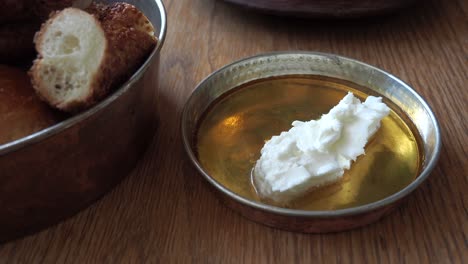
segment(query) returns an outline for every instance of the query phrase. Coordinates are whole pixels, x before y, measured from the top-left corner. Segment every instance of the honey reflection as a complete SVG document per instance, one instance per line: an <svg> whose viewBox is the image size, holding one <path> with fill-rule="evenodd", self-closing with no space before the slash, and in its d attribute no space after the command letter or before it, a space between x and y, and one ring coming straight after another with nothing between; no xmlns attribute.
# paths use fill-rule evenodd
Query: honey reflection
<svg viewBox="0 0 468 264"><path fill-rule="evenodd" d="M223 124L225 126L231 129L239 126L241 122L241 117L238 115L234 115L236 116L231 116L224 119Z"/></svg>

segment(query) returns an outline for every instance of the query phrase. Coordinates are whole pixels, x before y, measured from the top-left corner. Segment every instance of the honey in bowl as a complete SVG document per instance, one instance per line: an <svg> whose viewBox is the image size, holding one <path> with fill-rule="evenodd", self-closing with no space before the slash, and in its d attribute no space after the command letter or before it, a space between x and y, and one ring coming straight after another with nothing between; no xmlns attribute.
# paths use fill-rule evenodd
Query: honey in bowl
<svg viewBox="0 0 468 264"><path fill-rule="evenodd" d="M266 140L289 129L293 120L305 121L319 118L339 102L349 91L361 99L366 99L370 90L345 81L321 76L290 76L285 77L260 80L238 87L215 102L202 118L196 136L196 149L198 158L204 170L228 189L248 199L262 202L256 192L251 180L251 171L260 156L260 151ZM391 113L381 121L381 126L365 147L366 154L359 157L345 173L342 180L334 184L312 191L288 204L290 208L306 210L332 210L350 208L378 201L399 191L412 182L420 172L423 156L419 144L420 140L413 125L405 115L392 102L384 101L391 109Z"/></svg>

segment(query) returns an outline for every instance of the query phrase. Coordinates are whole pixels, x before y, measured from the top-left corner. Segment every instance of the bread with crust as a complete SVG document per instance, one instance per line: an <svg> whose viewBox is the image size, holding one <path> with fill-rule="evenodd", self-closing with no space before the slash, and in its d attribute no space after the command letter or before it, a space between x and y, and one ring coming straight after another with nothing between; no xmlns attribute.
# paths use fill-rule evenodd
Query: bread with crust
<svg viewBox="0 0 468 264"><path fill-rule="evenodd" d="M35 41L36 49L39 54L32 67L30 73L33 85L40 97L54 107L67 112L77 112L90 107L95 104L108 94L112 89L129 78L143 62L156 44L156 39L151 25L145 16L132 5L124 3L116 3L109 5L94 4L85 11L74 8L68 8L56 13L42 25L41 30L36 34Z"/></svg>

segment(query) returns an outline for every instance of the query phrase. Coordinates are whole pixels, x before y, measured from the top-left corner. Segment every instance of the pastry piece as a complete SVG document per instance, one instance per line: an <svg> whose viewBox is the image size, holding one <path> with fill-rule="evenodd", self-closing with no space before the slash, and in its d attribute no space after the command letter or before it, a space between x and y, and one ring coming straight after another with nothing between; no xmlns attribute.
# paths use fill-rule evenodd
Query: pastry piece
<svg viewBox="0 0 468 264"><path fill-rule="evenodd" d="M94 3L87 8L86 11L94 15L101 21L106 32L122 33L129 31L127 30L133 28L138 31L145 32L151 36L155 35L154 29L151 23L145 15L134 6L126 3L121 2L109 5ZM113 34L115 38L118 35Z"/></svg>
<svg viewBox="0 0 468 264"><path fill-rule="evenodd" d="M0 65L0 145L26 136L55 124L59 120L59 116L46 104L39 99L31 86L29 78L26 72L16 68Z"/></svg>
<svg viewBox="0 0 468 264"><path fill-rule="evenodd" d="M35 41L36 49L39 54L30 72L32 79L33 85L40 97L54 107L69 112L76 112L90 107L95 104L108 94L110 90L128 79L137 69L153 49L156 44L152 26L144 15L133 6L125 3L116 3L111 5L92 5L86 12L75 8L68 8L55 14L43 24L40 31L36 34Z"/></svg>

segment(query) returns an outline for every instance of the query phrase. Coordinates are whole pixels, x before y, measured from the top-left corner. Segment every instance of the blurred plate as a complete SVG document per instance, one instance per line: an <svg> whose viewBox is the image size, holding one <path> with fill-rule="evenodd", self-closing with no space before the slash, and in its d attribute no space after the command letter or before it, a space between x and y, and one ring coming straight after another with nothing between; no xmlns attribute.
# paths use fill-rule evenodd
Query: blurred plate
<svg viewBox="0 0 468 264"><path fill-rule="evenodd" d="M308 17L320 17L324 18L328 17L335 18L358 17L390 13L400 9L406 7L415 2L415 0L223 0L225 1L249 8L270 13L295 16Z"/></svg>

